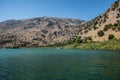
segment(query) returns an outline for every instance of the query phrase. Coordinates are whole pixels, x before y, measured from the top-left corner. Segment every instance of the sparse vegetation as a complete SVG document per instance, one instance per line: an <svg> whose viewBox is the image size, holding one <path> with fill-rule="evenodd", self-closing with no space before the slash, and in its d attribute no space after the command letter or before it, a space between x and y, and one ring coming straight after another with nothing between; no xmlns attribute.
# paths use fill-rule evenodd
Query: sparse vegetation
<svg viewBox="0 0 120 80"><path fill-rule="evenodd" d="M105 26L103 30L106 31L110 30L108 29L116 30L120 31L120 21L118 19L115 24L114 22L113 26L111 23L106 25Z"/></svg>
<svg viewBox="0 0 120 80"><path fill-rule="evenodd" d="M107 14L103 14L104 20L103 18L103 23L105 23L109 17L108 16Z"/></svg>
<svg viewBox="0 0 120 80"><path fill-rule="evenodd" d="M116 7L117 9L119 5L118 1L120 0L115 1L115 2L112 6L111 10L115 11Z"/></svg>
<svg viewBox="0 0 120 80"><path fill-rule="evenodd" d="M113 25L111 23L106 25L105 26L103 30L106 31L111 28L112 28Z"/></svg>

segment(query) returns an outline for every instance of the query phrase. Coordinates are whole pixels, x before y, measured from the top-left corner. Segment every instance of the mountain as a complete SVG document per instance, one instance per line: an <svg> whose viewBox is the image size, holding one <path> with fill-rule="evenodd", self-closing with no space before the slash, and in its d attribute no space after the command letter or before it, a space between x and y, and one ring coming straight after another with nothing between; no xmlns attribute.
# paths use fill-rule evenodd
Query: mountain
<svg viewBox="0 0 120 80"><path fill-rule="evenodd" d="M1 22L0 23L0 47L35 47L46 46L63 43L67 43L69 44L77 42L77 43L90 42L99 42L97 41L103 42L108 41L113 39L116 40L120 39L120 0L116 0L107 11L93 19L89 21L87 21L76 19L64 18L46 17L33 18L29 19L15 20L9 20Z"/></svg>
<svg viewBox="0 0 120 80"><path fill-rule="evenodd" d="M99 16L98 16L92 20L85 23L84 23L79 31L80 32L79 35L80 36L83 38L87 37L91 37L93 41L105 41L109 40L110 36L112 36L112 38L116 39L120 39L120 0L116 0L118 1L115 1L107 11Z"/></svg>
<svg viewBox="0 0 120 80"><path fill-rule="evenodd" d="M46 17L42 17L38 18L35 18L19 20L8 20L1 22L0 23L0 47L9 47L7 48L12 47L33 47L46 46L54 44L64 42L62 41L66 41L76 36L78 31L77 30L79 29L78 25L81 25L84 21L85 23L85 21L77 19L62 18Z"/></svg>

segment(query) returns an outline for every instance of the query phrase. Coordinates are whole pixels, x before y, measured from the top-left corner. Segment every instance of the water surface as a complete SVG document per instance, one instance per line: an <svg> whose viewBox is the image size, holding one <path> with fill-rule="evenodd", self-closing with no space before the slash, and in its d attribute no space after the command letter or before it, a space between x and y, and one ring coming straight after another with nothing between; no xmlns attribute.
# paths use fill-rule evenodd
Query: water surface
<svg viewBox="0 0 120 80"><path fill-rule="evenodd" d="M6 49L4 50L0 49L0 80L120 80L120 51L111 51L87 50L71 50L57 49L31 48L25 48L21 49Z"/></svg>

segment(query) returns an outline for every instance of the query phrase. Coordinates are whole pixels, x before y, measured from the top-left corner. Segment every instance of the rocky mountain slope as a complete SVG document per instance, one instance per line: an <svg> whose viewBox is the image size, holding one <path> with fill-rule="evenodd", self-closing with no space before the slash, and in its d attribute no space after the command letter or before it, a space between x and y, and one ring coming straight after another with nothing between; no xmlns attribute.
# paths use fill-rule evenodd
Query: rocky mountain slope
<svg viewBox="0 0 120 80"><path fill-rule="evenodd" d="M84 21L77 19L60 18L45 17L41 17L39 18L35 18L20 20L9 20L1 22L0 23L0 47L30 47L47 46L53 44L59 43L61 42L66 41L76 36L77 32L78 28L79 29L78 25L81 25Z"/></svg>
<svg viewBox="0 0 120 80"><path fill-rule="evenodd" d="M87 37L91 37L93 41L104 41L109 40L109 38L112 34L112 38L116 39L120 39L120 0L116 0L118 1L115 1L115 3L113 3L109 9L104 13L94 19L83 24L80 30L78 31L80 32L79 35L80 36L83 38Z"/></svg>
<svg viewBox="0 0 120 80"><path fill-rule="evenodd" d="M72 38L72 42L78 41L79 42L90 42L97 41L101 41L103 42L112 39L120 39L120 0L116 0L107 11L99 16L90 21L86 22L82 20L76 19L60 18L44 17L27 19L19 20L9 20L1 22L0 23L0 47L31 47L48 46L54 44L66 42L70 41Z"/></svg>

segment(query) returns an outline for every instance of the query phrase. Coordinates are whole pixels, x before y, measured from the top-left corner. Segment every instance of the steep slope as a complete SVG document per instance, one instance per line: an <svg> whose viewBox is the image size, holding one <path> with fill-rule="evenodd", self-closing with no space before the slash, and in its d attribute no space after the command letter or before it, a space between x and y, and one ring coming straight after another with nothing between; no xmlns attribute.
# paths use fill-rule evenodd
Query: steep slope
<svg viewBox="0 0 120 80"><path fill-rule="evenodd" d="M109 39L110 35L114 36L114 38L119 39L120 37L120 0L116 0L118 1L115 1L115 3L113 3L109 9L104 13L94 19L83 24L80 30L78 31L80 32L79 35L80 36L83 38L87 37L91 37L93 41L105 41Z"/></svg>
<svg viewBox="0 0 120 80"><path fill-rule="evenodd" d="M35 18L20 20L9 20L1 22L0 23L0 47L23 47L46 46L53 44L55 44L61 42L66 41L72 38L77 35L77 30L79 29L78 25L81 25L84 21L77 19L60 18L45 17L41 17L39 18Z"/></svg>

